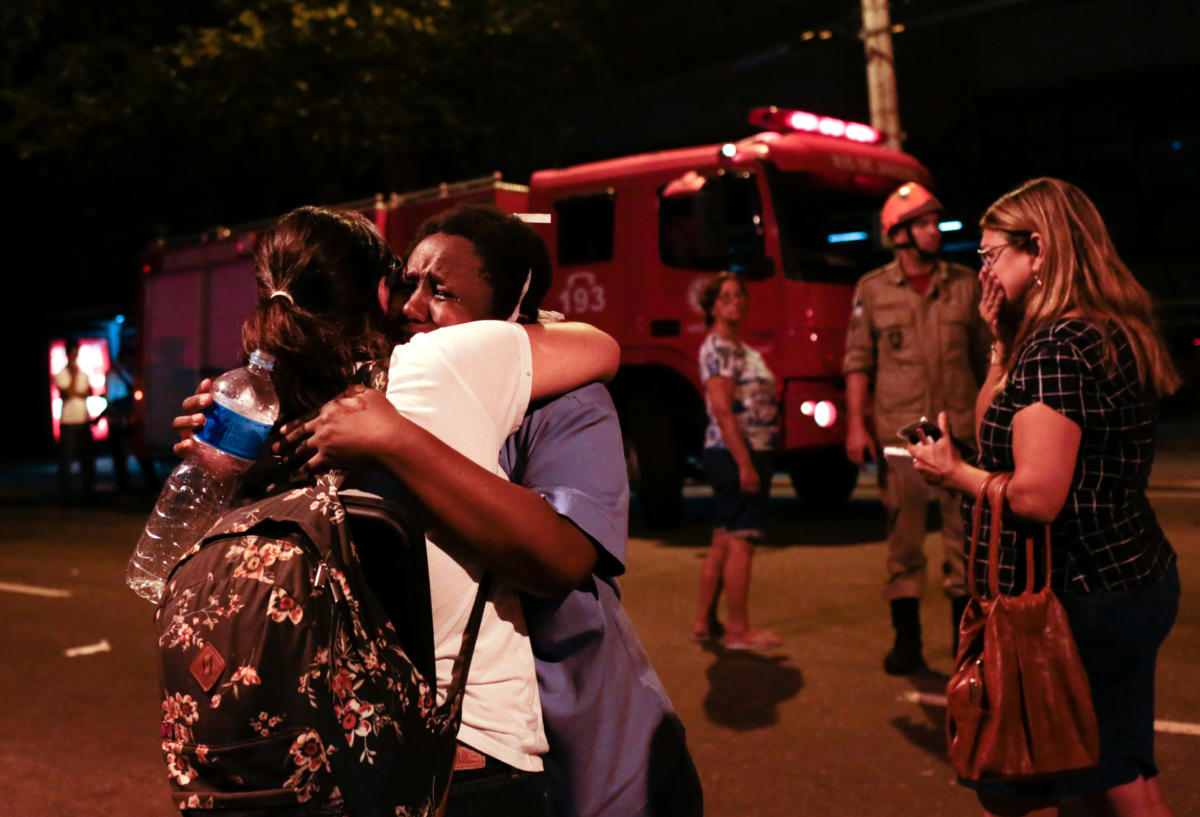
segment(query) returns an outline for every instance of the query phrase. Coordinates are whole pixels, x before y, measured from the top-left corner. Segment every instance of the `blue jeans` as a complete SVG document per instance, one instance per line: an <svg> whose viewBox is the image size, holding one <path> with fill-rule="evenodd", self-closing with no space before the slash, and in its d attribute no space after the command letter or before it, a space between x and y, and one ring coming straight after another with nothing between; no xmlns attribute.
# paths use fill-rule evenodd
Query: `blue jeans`
<svg viewBox="0 0 1200 817"><path fill-rule="evenodd" d="M453 773L444 817L548 817L548 797L543 773L520 771L490 757L483 769L458 770Z"/></svg>

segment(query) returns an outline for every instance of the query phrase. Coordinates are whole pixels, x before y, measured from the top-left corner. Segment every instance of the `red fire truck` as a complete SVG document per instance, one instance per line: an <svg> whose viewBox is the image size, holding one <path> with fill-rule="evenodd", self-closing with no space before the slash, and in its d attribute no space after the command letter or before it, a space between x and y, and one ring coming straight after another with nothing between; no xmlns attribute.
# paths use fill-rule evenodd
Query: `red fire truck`
<svg viewBox="0 0 1200 817"><path fill-rule="evenodd" d="M698 462L705 418L696 354L706 331L697 295L710 274L732 269L746 280L751 304L743 339L762 352L779 381L783 421L783 463L801 500L818 506L844 501L853 487L857 472L843 455L844 405L840 366L853 284L860 275L889 258L880 240L877 215L885 196L903 181L929 182L929 172L912 157L877 145L878 133L868 126L797 111L763 108L750 113L761 132L737 142L650 153L534 173L528 186L509 184L496 177L345 205L371 214L392 245L403 252L419 222L431 214L464 201L487 201L511 212L550 215L535 225L547 242L556 268L546 307L604 328L622 343L622 368L611 388L621 418L633 487L646 521L667 526L681 517L683 483ZM255 296L249 253L262 223L151 248L143 259L141 315L150 443L163 448L173 441L169 420L200 377L237 365L241 354L239 327Z"/></svg>

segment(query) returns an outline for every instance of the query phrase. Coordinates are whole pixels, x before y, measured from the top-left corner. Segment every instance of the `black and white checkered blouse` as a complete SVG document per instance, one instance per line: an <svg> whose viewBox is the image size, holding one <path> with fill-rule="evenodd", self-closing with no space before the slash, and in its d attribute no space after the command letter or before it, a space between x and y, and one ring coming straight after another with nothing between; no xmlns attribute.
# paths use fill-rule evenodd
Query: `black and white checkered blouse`
<svg viewBox="0 0 1200 817"><path fill-rule="evenodd" d="M1079 425L1082 436L1070 493L1051 529L1053 548L1052 588L1060 594L1144 588L1161 578L1175 561L1175 554L1158 523L1145 493L1153 458L1157 403L1140 384L1134 354L1126 335L1113 324L1112 344L1116 363L1106 354L1100 329L1081 319L1061 319L1031 337L1019 352L1005 387L986 410L981 429L978 465L988 471L1013 471L1012 422L1016 412L1039 401ZM1024 584L1024 535L1039 528L1006 521L1001 540L999 584L1002 593L1016 593ZM989 519L985 508L975 579L985 595ZM974 497L967 497L962 507L969 536ZM1037 565L1045 564L1038 535ZM1045 579L1038 569L1037 586Z"/></svg>

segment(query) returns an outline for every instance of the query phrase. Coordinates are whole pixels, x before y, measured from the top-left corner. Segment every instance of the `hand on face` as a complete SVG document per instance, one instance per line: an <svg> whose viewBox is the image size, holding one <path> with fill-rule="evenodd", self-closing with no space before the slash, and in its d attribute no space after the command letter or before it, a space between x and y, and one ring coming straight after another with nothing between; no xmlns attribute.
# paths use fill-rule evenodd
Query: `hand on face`
<svg viewBox="0 0 1200 817"><path fill-rule="evenodd" d="M1006 301L1005 292L993 270L989 269L982 269L978 275L982 285L982 293L979 308L980 315L997 339L1002 340L1002 314Z"/></svg>
<svg viewBox="0 0 1200 817"><path fill-rule="evenodd" d="M950 422L946 413L943 411L938 413L938 426L942 433L941 437L935 441L928 438L923 431L918 430L919 442L908 446L908 451L912 455L914 467L930 485L941 485L962 462L962 457L952 442Z"/></svg>
<svg viewBox="0 0 1200 817"><path fill-rule="evenodd" d="M398 427L406 422L381 392L361 386L353 386L314 412L285 424L280 430L281 440L275 447L275 452L286 463L297 470L297 480L315 472L373 463L389 441L394 440Z"/></svg>

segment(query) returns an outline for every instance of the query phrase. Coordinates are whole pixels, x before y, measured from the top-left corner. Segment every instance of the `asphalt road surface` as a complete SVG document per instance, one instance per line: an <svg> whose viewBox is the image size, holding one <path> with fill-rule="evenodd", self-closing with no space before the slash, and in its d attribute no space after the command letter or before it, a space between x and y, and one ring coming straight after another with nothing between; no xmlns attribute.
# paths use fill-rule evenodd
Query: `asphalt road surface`
<svg viewBox="0 0 1200 817"><path fill-rule="evenodd" d="M751 601L755 624L779 632L785 645L773 655L734 653L691 643L688 637L711 502L700 487L689 491L686 526L663 539L635 529L630 544L630 570L623 582L627 608L688 730L710 817L753 815L977 815L972 795L957 785L945 759L944 712L939 698L951 667L949 603L931 586L922 608L929 672L908 678L888 677L880 668L891 635L887 606L878 592L883 570L883 512L874 488L865 479L848 507L819 513L801 510L777 482L770 508L770 540L756 555ZM164 817L173 813L158 745L158 701L150 605L130 593L121 582L125 563L145 517L146 507L60 510L10 473L0 506L0 817ZM1176 627L1159 655L1157 751L1164 790L1177 815L1200 814L1200 701L1195 694L1200 671L1200 544L1200 478L1194 470L1200 442L1193 437L1164 440L1151 498L1180 557L1184 594ZM939 538L930 533L929 554L939 563Z"/></svg>

